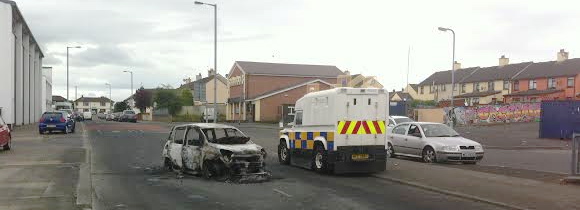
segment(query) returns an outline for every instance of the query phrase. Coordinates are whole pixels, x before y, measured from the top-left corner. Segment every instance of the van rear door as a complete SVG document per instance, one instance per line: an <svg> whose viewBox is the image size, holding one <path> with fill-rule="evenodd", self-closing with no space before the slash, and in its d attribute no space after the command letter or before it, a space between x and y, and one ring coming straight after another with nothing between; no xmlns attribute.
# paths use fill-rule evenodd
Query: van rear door
<svg viewBox="0 0 580 210"><path fill-rule="evenodd" d="M351 89L347 92L346 115L346 121L340 121L338 125L338 129L339 134L346 134L346 145L384 145L385 131L386 106L381 106L386 104L388 99L385 97L381 97L378 89Z"/></svg>

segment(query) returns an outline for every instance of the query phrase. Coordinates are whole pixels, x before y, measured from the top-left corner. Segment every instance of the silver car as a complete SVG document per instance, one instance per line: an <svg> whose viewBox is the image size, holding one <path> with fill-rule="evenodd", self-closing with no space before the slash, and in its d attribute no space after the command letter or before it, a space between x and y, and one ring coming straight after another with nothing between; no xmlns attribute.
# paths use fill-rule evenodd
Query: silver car
<svg viewBox="0 0 580 210"><path fill-rule="evenodd" d="M387 148L391 151L387 151L394 156L399 155L404 156L421 158L425 162L429 163L450 161L451 162L460 162L468 164L474 164L482 159L484 155L484 151L482 145L477 142L461 137L458 133L448 126L440 123L420 122L409 122L400 124L394 127L391 133L387 133Z"/></svg>

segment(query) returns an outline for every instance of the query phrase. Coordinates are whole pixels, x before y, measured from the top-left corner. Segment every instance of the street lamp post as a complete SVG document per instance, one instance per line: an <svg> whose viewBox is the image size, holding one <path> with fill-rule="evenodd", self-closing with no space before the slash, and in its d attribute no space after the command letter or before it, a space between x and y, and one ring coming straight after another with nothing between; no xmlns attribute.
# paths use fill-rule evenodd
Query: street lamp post
<svg viewBox="0 0 580 210"><path fill-rule="evenodd" d="M451 83L452 84L451 91L451 113L455 114L454 113L454 101L455 81L455 71L454 67L455 61L455 34L454 30L450 29L451 28L438 27L438 30L445 32L447 31L451 31L453 36L453 41L452 60L452 66L451 70L452 74ZM453 128L454 126L453 118L451 115L450 122L450 127Z"/></svg>
<svg viewBox="0 0 580 210"><path fill-rule="evenodd" d="M131 77L131 92L130 96L132 96L134 94L133 89L133 72L129 70L126 70L122 72L129 73L130 73Z"/></svg>
<svg viewBox="0 0 580 210"><path fill-rule="evenodd" d="M113 107L111 93L112 92L111 89L111 84L109 83L105 83L105 86L106 84L109 88L109 92L110 108L110 113L114 112L113 111Z"/></svg>
<svg viewBox="0 0 580 210"><path fill-rule="evenodd" d="M198 5L205 5L212 6L214 9L214 72L213 70L214 76L214 98L213 107L214 107L213 111L214 123L217 123L217 72L217 4L212 4L195 1L194 3Z"/></svg>
<svg viewBox="0 0 580 210"><path fill-rule="evenodd" d="M67 58L66 60L67 60L66 66L67 72L67 100L69 100L69 49L72 48L82 48L79 46L72 46L74 47L67 46L67 50L66 54Z"/></svg>

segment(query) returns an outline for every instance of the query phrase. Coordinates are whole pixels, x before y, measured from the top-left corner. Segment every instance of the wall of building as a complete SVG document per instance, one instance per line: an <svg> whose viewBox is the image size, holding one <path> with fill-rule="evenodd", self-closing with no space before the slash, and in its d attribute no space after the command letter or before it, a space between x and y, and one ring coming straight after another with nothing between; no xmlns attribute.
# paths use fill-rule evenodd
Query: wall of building
<svg viewBox="0 0 580 210"><path fill-rule="evenodd" d="M100 102L86 102L88 103L86 106L85 102L75 102L75 107L76 111L83 112L87 111L91 111L95 109L97 109L97 112L102 112L100 111L105 110L105 112L110 112L111 104L112 103L106 102L103 107Z"/></svg>
<svg viewBox="0 0 580 210"><path fill-rule="evenodd" d="M455 119L455 123L459 125L467 125L497 123L520 122L533 122L539 120L540 114L540 103L514 103L516 104L496 105L487 105L467 107L457 107L454 109L455 115L450 115ZM449 116L449 107L445 107L444 110L446 120Z"/></svg>
<svg viewBox="0 0 580 210"><path fill-rule="evenodd" d="M428 122L443 123L444 121L445 114L443 109L441 108L430 108L426 109L416 109L414 110L415 112L414 116L416 116L416 121L423 122Z"/></svg>
<svg viewBox="0 0 580 210"><path fill-rule="evenodd" d="M9 124L13 124L15 116L14 96L14 52L14 37L12 33L12 9L10 5L0 2L0 75L2 75L0 78L0 107L2 110L2 118Z"/></svg>
<svg viewBox="0 0 580 210"><path fill-rule="evenodd" d="M218 79L217 84L217 103L223 104L227 102L228 94L228 89L227 84L225 84ZM214 101L214 78L206 83L205 94L206 99L207 103L213 103Z"/></svg>
<svg viewBox="0 0 580 210"><path fill-rule="evenodd" d="M261 109L259 113L260 115L259 119L263 122L275 122L279 121L281 117L281 113L279 111L281 105L286 104L295 104L296 101L303 96L308 92L307 86L304 86L291 90L269 97L260 100L260 107ZM326 90L332 87L323 83L319 83L320 90Z"/></svg>
<svg viewBox="0 0 580 210"><path fill-rule="evenodd" d="M239 85L233 85L231 84L227 87L229 87L228 94L230 98L241 97L242 97L243 93L243 89L244 85L243 84ZM232 72L230 76L229 74L229 78L237 77L239 76L243 76L243 75L240 69L236 67L235 66Z"/></svg>

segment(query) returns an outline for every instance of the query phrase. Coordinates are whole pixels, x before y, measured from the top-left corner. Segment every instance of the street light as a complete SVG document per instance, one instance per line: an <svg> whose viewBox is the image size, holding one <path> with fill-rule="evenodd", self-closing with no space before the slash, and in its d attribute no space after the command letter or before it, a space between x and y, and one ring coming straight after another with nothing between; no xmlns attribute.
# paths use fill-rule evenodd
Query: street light
<svg viewBox="0 0 580 210"><path fill-rule="evenodd" d="M111 89L111 84L109 83L105 83L105 86L106 84L109 88L109 92L110 108L110 113L114 112L113 111L113 107L111 93L112 92Z"/></svg>
<svg viewBox="0 0 580 210"><path fill-rule="evenodd" d="M66 66L67 72L67 100L69 100L69 49L72 48L81 48L81 46L76 46L70 47L72 46L67 46L67 54L66 52L67 60Z"/></svg>
<svg viewBox="0 0 580 210"><path fill-rule="evenodd" d="M217 72L217 4L211 4L197 1L193 2L198 5L205 5L212 6L214 9L214 72L213 70L214 76L214 109L213 111L214 123L217 123Z"/></svg>
<svg viewBox="0 0 580 210"><path fill-rule="evenodd" d="M134 94L133 89L133 72L129 70L126 70L122 72L129 73L131 74L131 92L130 96L132 96Z"/></svg>
<svg viewBox="0 0 580 210"><path fill-rule="evenodd" d="M455 59L455 34L454 30L450 29L451 28L438 27L438 30L445 32L447 31L451 31L453 36L453 41L452 60L452 66L451 70L452 74L451 85L452 83L451 92L451 113L455 114L454 113L454 102L455 80L455 71L454 67ZM454 127L453 116L451 116L450 121L450 127L452 128Z"/></svg>

